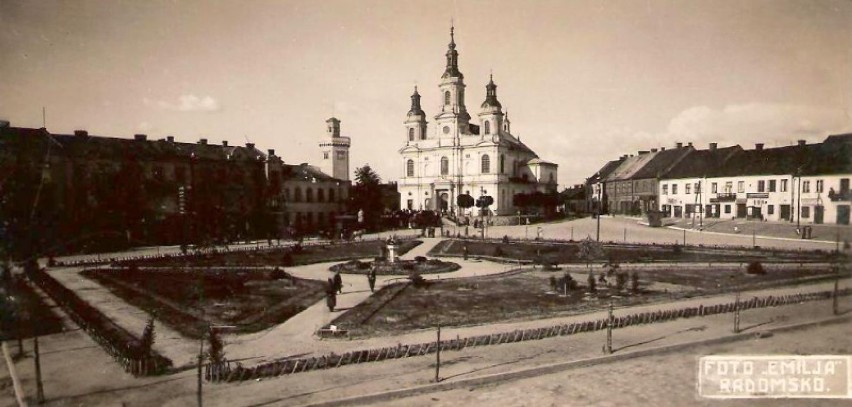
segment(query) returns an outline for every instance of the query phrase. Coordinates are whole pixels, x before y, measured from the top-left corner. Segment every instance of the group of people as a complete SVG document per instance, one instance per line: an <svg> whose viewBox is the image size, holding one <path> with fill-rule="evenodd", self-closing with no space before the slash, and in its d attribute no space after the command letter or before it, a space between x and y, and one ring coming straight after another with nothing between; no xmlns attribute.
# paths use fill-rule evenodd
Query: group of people
<svg viewBox="0 0 852 407"><path fill-rule="evenodd" d="M338 294L342 294L342 290L343 284L340 272L338 270L333 277L329 277L328 280L326 290L326 295L327 305L330 312L333 312L336 305L336 298ZM367 275L368 282L371 292L374 292L377 277L375 264Z"/></svg>

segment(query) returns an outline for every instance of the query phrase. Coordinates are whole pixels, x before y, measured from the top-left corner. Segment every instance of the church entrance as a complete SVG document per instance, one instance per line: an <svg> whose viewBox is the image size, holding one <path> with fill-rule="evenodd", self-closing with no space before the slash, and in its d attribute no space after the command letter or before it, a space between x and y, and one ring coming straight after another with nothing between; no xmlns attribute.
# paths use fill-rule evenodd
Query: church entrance
<svg viewBox="0 0 852 407"><path fill-rule="evenodd" d="M439 191L439 200L438 205L439 203L439 207L438 209L442 212L447 212L449 209L449 194L445 191Z"/></svg>

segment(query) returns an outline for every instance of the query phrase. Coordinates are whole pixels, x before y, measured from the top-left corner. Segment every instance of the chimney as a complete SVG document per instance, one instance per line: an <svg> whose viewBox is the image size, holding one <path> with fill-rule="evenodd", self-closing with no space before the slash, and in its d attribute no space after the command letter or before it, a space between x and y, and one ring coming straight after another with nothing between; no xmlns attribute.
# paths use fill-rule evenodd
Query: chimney
<svg viewBox="0 0 852 407"><path fill-rule="evenodd" d="M681 148L683 147L683 143L681 142L677 142L676 144L676 148Z"/></svg>
<svg viewBox="0 0 852 407"><path fill-rule="evenodd" d="M88 137L88 132L85 130L75 130L74 133L75 136L80 137Z"/></svg>
<svg viewBox="0 0 852 407"><path fill-rule="evenodd" d="M228 142L227 140L223 140L222 143L223 146L226 147L228 146Z"/></svg>
<svg viewBox="0 0 852 407"><path fill-rule="evenodd" d="M648 152L650 151L641 150L637 152L637 155L642 155L650 153Z"/></svg>
<svg viewBox="0 0 852 407"><path fill-rule="evenodd" d="M657 148L653 148L649 151L652 153L656 153L658 150Z"/></svg>
<svg viewBox="0 0 852 407"><path fill-rule="evenodd" d="M667 149L665 147L661 147L660 150L660 151L664 151Z"/></svg>
<svg viewBox="0 0 852 407"><path fill-rule="evenodd" d="M268 156L273 157L271 156L275 156L275 150L273 149L268 149Z"/></svg>
<svg viewBox="0 0 852 407"><path fill-rule="evenodd" d="M135 134L134 136L134 140L139 141L146 141L147 139L147 135L143 134Z"/></svg>
<svg viewBox="0 0 852 407"><path fill-rule="evenodd" d="M199 140L198 143L199 144L203 145L207 145L208 141L206 138L203 138Z"/></svg>
<svg viewBox="0 0 852 407"><path fill-rule="evenodd" d="M246 143L246 148L250 149L254 149L255 145L254 143Z"/></svg>
<svg viewBox="0 0 852 407"><path fill-rule="evenodd" d="M756 143L755 146L755 150L760 151L762 151L764 146L764 143Z"/></svg>
<svg viewBox="0 0 852 407"><path fill-rule="evenodd" d="M693 145L693 143L692 142L688 142L688 147L692 147Z"/></svg>
<svg viewBox="0 0 852 407"><path fill-rule="evenodd" d="M174 142L174 137L172 136L167 136L166 139L169 142Z"/></svg>
<svg viewBox="0 0 852 407"><path fill-rule="evenodd" d="M805 146L806 144L806 140L798 140L798 145L801 146Z"/></svg>
<svg viewBox="0 0 852 407"><path fill-rule="evenodd" d="M711 151L715 151L717 149L718 145L717 143L713 142L714 143L709 143L709 150Z"/></svg>

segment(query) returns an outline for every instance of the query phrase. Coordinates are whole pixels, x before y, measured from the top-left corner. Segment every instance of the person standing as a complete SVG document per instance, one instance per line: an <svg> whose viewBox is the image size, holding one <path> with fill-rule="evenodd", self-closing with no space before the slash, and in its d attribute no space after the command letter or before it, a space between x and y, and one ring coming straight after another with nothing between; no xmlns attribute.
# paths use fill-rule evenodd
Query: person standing
<svg viewBox="0 0 852 407"><path fill-rule="evenodd" d="M326 290L326 299L328 308L330 312L333 312L336 305L336 295L335 284L332 278L328 278L328 284Z"/></svg>
<svg viewBox="0 0 852 407"><path fill-rule="evenodd" d="M375 265L370 271L368 274L368 282L371 292L374 292L375 285L376 279L376 272Z"/></svg>
<svg viewBox="0 0 852 407"><path fill-rule="evenodd" d="M339 271L335 273L333 282L335 291L337 291L337 293L342 294L342 278Z"/></svg>

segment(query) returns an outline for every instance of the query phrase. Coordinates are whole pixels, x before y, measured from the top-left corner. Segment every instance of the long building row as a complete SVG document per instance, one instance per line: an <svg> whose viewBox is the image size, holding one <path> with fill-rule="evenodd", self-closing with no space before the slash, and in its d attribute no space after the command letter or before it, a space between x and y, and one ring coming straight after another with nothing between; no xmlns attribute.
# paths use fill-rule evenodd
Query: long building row
<svg viewBox="0 0 852 407"><path fill-rule="evenodd" d="M675 148L640 151L634 155L625 155L607 163L595 174L586 180L588 206L592 212L640 216L646 215L650 212L660 211L664 217L687 218L697 217L731 219L739 218L791 222L799 224L849 224L852 199L849 182L852 177L852 134L829 135L822 143L808 144L802 139L796 145L772 148L765 148L763 144L756 144L755 148L747 150L738 145L721 148L715 143L710 143L707 149L700 150L690 143L686 145L678 143Z"/></svg>

